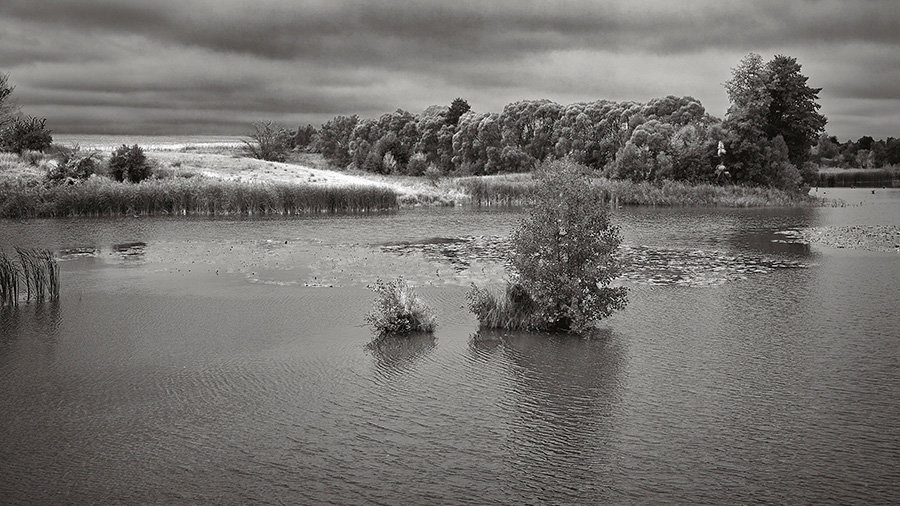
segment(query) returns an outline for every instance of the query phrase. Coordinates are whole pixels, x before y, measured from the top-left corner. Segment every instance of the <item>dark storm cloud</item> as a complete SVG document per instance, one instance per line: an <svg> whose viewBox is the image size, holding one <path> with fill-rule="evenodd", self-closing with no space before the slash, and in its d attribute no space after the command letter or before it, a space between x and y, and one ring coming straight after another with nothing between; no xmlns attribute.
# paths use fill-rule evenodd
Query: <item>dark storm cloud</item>
<svg viewBox="0 0 900 506"><path fill-rule="evenodd" d="M633 2L633 9L617 3L500 1L486 2L401 2L335 1L289 8L293 2L190 2L163 0L142 3L101 0L76 1L70 0L6 0L0 7L0 13L19 19L59 24L65 27L138 34L221 51L229 51L279 59L335 59L340 63L355 63L378 58L399 63L426 58L463 59L520 55L538 51L569 48L635 49L666 53L751 45L774 47L804 41L862 41L895 44L900 40L894 0L859 2L842 1L772 2Z"/></svg>
<svg viewBox="0 0 900 506"><path fill-rule="evenodd" d="M722 115L727 105L721 85L741 57L750 51L797 56L813 85L823 87L824 112L852 98L890 99L898 97L896 68L900 68L900 18L895 0L846 1L842 0L764 1L704 0L690 3L655 0L549 2L526 0L399 2L340 0L297 2L290 0L162 0L148 1L90 0L3 0L0 4L0 70L10 72L24 105L105 106L149 110L175 107L184 114L216 110L231 112L207 117L199 123L231 129L239 113L318 119L341 113L374 115L400 107L414 111L464 95L477 108L497 110L508 100L545 97L560 101L604 98L641 100L671 93L698 96L712 113Z"/></svg>

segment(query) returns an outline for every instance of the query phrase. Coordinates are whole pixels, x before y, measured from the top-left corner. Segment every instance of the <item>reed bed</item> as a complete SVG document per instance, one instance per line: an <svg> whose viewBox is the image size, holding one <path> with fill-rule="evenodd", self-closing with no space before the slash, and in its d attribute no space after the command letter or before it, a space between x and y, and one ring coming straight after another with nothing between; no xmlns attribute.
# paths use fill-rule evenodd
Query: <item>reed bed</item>
<svg viewBox="0 0 900 506"><path fill-rule="evenodd" d="M17 305L24 290L25 301L34 300L41 303L47 299L58 300L59 296L59 265L49 250L16 248L16 257L11 256L0 250L0 305L11 306Z"/></svg>
<svg viewBox="0 0 900 506"><path fill-rule="evenodd" d="M773 188L732 185L693 184L669 180L649 182L636 182L599 177L592 180L592 184L600 188L603 203L615 206L625 205L674 207L681 206L760 207L800 206L817 204L817 200L804 194L792 193ZM456 183L463 192L469 195L472 204L479 206L511 206L527 204L536 182L528 175L497 178L489 177L460 178Z"/></svg>
<svg viewBox="0 0 900 506"><path fill-rule="evenodd" d="M886 187L890 188L895 187L900 187L900 168L885 168L881 169L850 169L835 171L820 172L818 175L818 186L827 187Z"/></svg>
<svg viewBox="0 0 900 506"><path fill-rule="evenodd" d="M535 182L530 174L522 174L524 175L468 177L459 178L455 182L457 187L471 198L471 203L477 206L511 206L525 204L534 188Z"/></svg>
<svg viewBox="0 0 900 506"><path fill-rule="evenodd" d="M11 218L148 215L297 215L367 213L396 209L398 205L397 194L394 190L383 186L335 186L281 183L249 183L199 178L159 180L148 180L137 184L119 183L98 178L76 185L46 187L19 185L0 186L0 217Z"/></svg>

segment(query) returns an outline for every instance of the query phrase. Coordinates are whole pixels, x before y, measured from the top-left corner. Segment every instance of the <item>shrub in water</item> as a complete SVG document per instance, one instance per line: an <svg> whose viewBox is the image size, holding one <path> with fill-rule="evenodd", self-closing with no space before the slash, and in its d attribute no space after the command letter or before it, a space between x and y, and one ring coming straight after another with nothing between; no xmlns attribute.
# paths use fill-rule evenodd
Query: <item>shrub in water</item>
<svg viewBox="0 0 900 506"><path fill-rule="evenodd" d="M136 183L148 178L151 174L151 168L141 147L137 145L129 146L123 144L112 153L109 162L110 175L118 182L127 181Z"/></svg>
<svg viewBox="0 0 900 506"><path fill-rule="evenodd" d="M375 333L381 336L390 335L401 335L413 332L430 332L434 330L436 317L432 312L416 294L404 279L401 277L388 283L378 279L375 284L369 287L376 293L372 311L366 315L365 321L373 327Z"/></svg>
<svg viewBox="0 0 900 506"><path fill-rule="evenodd" d="M606 207L601 204L604 200L576 163L561 161L544 168L538 175L530 212L512 235L512 263L516 283L508 288L505 300L499 301L490 293L475 287L469 297L469 307L478 316L482 326L491 327L552 331L587 332L600 320L626 304L626 288L608 286L619 273L617 253L621 240L619 229L610 223Z"/></svg>

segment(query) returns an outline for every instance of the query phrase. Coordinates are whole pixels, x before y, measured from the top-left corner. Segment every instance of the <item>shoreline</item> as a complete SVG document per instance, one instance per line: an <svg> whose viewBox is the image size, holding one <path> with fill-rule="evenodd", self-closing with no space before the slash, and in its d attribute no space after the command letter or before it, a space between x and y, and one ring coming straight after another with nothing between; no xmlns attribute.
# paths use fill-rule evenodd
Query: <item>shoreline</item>
<svg viewBox="0 0 900 506"><path fill-rule="evenodd" d="M429 178L335 170L319 154L293 153L287 162L271 162L247 157L235 147L199 143L185 147L147 150L145 154L153 167L153 178L140 183L119 183L95 174L85 181L71 181L58 185L47 184L43 176L53 162L48 156L31 165L17 155L5 154L0 158L0 218L138 215L264 215L273 214L364 213L422 206L518 206L526 204L534 183L531 173L496 175ZM596 177L592 182L601 187L605 205L613 206L708 207L802 207L828 205L829 201L808 195L793 194L770 188L740 186L694 185L672 181L638 183Z"/></svg>

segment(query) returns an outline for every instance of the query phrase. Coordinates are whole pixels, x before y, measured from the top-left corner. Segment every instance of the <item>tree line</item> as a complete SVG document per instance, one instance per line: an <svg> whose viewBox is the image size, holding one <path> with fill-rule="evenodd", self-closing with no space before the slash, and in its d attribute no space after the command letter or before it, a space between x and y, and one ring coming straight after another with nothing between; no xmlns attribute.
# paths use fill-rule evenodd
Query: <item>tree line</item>
<svg viewBox="0 0 900 506"><path fill-rule="evenodd" d="M864 136L855 141L851 140L842 143L834 136L822 134L812 152L812 157L820 166L833 167L869 169L900 165L900 139L892 137L885 139L876 140L870 136Z"/></svg>
<svg viewBox="0 0 900 506"><path fill-rule="evenodd" d="M732 104L723 120L710 115L697 98L669 96L642 102L602 100L564 105L548 100L523 100L506 105L500 113L473 112L465 100L458 98L448 106L433 106L418 114L400 110L367 120L355 115L338 115L317 129L310 125L299 127L293 144L322 153L334 165L374 172L420 175L426 171L456 175L480 175L530 171L547 160L570 159L608 177L637 181L669 179L691 182L741 183L795 189L815 179L816 164L810 152L824 132L826 118L819 113L818 94L822 89L810 87L795 58L779 55L765 63L759 55L750 53L732 71L732 79L724 84Z"/></svg>

